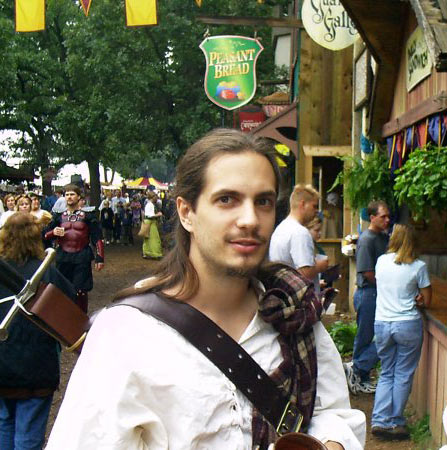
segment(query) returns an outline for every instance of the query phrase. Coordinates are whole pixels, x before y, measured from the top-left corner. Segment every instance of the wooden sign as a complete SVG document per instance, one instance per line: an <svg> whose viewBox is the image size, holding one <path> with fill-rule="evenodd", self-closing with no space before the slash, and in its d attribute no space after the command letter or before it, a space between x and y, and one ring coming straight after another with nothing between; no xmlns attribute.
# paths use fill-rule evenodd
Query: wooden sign
<svg viewBox="0 0 447 450"><path fill-rule="evenodd" d="M408 39L406 47L406 69L407 91L411 90L421 81L431 74L432 66L433 65L429 54L427 45L421 28L419 26Z"/></svg>
<svg viewBox="0 0 447 450"><path fill-rule="evenodd" d="M352 45L359 35L353 22L350 18L339 0L304 0L302 11L302 19L304 27L306 31L312 39L320 45L330 50L341 50Z"/></svg>

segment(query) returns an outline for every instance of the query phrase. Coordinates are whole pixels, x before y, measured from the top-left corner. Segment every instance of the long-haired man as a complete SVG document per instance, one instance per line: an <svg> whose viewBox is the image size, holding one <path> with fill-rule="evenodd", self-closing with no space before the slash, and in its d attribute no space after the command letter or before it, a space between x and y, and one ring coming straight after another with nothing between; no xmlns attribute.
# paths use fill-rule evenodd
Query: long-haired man
<svg viewBox="0 0 447 450"><path fill-rule="evenodd" d="M364 436L364 415L345 408L340 415L327 391L331 380L322 380L327 390L317 382L317 359L319 350L311 330L322 309L310 283L285 266L275 270L262 267L275 221L275 206L279 182L278 170L269 144L258 138L233 130L220 129L209 133L189 148L178 166L175 193L177 212L174 246L149 279L143 280L122 295L138 295L144 300L150 291L163 301L167 298L184 302L209 318L225 333L245 349L302 412L305 418L303 429L323 440L328 449L361 449ZM267 449L277 438L275 429L221 370L171 327L132 307L115 306L101 313L93 325L73 375L48 445L47 449L96 449L102 446L115 449L146 448L153 450L202 448L217 450ZM288 300L282 303L277 289L281 289ZM198 328L193 320L188 326Z"/></svg>

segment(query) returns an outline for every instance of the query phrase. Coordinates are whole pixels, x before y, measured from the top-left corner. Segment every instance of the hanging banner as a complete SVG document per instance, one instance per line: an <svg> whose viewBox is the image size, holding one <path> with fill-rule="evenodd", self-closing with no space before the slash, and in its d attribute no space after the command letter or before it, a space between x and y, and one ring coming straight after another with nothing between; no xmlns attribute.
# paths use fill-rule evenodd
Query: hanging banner
<svg viewBox="0 0 447 450"><path fill-rule="evenodd" d="M430 75L432 70L432 62L428 50L424 35L420 27L417 27L415 31L411 35L408 40L406 46L406 71L407 91L409 91L415 87L418 83Z"/></svg>
<svg viewBox="0 0 447 450"><path fill-rule="evenodd" d="M352 45L359 35L353 22L350 18L339 0L304 0L302 11L302 19L305 30L314 41L327 49L335 51L344 49Z"/></svg>
<svg viewBox="0 0 447 450"><path fill-rule="evenodd" d="M263 48L257 39L240 36L213 36L205 39L199 46L205 55L207 65L204 83L205 92L211 101L222 108L232 110L247 104L253 97L256 91L256 61Z"/></svg>
<svg viewBox="0 0 447 450"><path fill-rule="evenodd" d="M16 0L15 5L15 28L17 32L28 32L44 30L45 28L45 0Z"/></svg>
<svg viewBox="0 0 447 450"><path fill-rule="evenodd" d="M125 0L126 24L128 27L137 26L152 26L158 24L157 13L157 0Z"/></svg>
<svg viewBox="0 0 447 450"><path fill-rule="evenodd" d="M88 16L90 7L91 5L91 1L93 0L81 0L81 4L83 8L85 15Z"/></svg>

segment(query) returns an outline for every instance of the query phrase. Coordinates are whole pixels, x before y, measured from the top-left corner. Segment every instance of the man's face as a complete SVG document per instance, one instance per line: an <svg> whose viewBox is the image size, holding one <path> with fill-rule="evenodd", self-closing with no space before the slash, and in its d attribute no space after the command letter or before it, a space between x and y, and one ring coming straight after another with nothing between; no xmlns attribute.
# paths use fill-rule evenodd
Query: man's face
<svg viewBox="0 0 447 450"><path fill-rule="evenodd" d="M78 205L80 198L80 197L76 192L72 191L69 191L65 192L65 197L67 205L68 206L72 207L76 207Z"/></svg>
<svg viewBox="0 0 447 450"><path fill-rule="evenodd" d="M248 151L239 154L231 155L219 155L212 159L206 170L204 187L198 199L195 211L190 208L186 218L182 223L191 235L190 257L199 275L203 269L228 276L247 277L254 273L264 258L274 226L276 192L274 171L267 158L252 152Z"/></svg>
<svg viewBox="0 0 447 450"><path fill-rule="evenodd" d="M372 227L377 231L386 231L389 227L390 219L390 215L389 211L387 207L379 206L378 210L377 215L372 215L370 216L371 222Z"/></svg>
<svg viewBox="0 0 447 450"><path fill-rule="evenodd" d="M36 197L32 197L31 200L31 207L32 211L38 211L40 209L40 205L39 198Z"/></svg>
<svg viewBox="0 0 447 450"><path fill-rule="evenodd" d="M306 224L312 221L316 216L318 212L318 208L319 206L318 202L318 198L314 198L312 199L307 201L303 201L303 206L304 224Z"/></svg>

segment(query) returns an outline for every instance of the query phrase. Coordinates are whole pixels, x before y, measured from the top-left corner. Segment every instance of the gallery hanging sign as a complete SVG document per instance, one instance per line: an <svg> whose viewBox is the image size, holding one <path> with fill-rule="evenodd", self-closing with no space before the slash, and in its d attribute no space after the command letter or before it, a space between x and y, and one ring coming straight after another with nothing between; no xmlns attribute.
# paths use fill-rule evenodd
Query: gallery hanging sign
<svg viewBox="0 0 447 450"><path fill-rule="evenodd" d="M206 38L199 46L204 53L206 60L206 71L204 85L206 94L211 101L222 108L232 110L247 104L253 97L256 91L256 61L263 48L257 39L240 36L215 36Z"/></svg>
<svg viewBox="0 0 447 450"><path fill-rule="evenodd" d="M302 19L305 30L314 41L327 49L335 51L344 49L352 45L359 36L358 31L339 0L304 0L302 8Z"/></svg>
<svg viewBox="0 0 447 450"><path fill-rule="evenodd" d="M424 36L424 35L420 27L417 27L415 31L412 33L407 42L406 49L406 79L407 91L409 91L415 87L418 83L430 75L432 70L432 63Z"/></svg>

